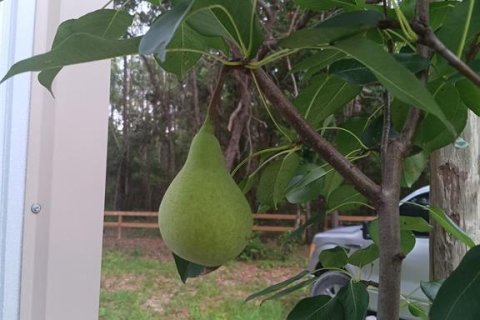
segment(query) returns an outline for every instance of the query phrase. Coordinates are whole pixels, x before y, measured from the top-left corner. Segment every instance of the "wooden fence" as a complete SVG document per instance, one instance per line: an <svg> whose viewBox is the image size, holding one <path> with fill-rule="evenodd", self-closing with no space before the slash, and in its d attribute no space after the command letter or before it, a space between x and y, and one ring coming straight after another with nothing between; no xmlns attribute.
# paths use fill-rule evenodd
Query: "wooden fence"
<svg viewBox="0 0 480 320"><path fill-rule="evenodd" d="M341 215L337 215L334 219L332 215L328 215L324 221L324 228L325 230L333 228L335 224L336 224L341 225L345 223L354 224L360 224L364 222L368 222L373 220L377 218L376 216L361 216ZM333 220L336 220L334 224Z"/></svg>
<svg viewBox="0 0 480 320"><path fill-rule="evenodd" d="M254 222L253 230L259 232L265 232L280 233L288 231L295 230L297 227L305 222L305 218L303 215L289 214L283 214L258 213L253 214ZM158 217L158 212L145 212L123 211L105 211L105 217L117 217L116 221L104 221L104 227L113 228L117 228L117 238L121 240L122 234L122 229L128 228L151 229L155 229L159 227L157 221L142 222L132 221L125 221L125 217L147 218ZM288 225L278 225L278 221L283 221Z"/></svg>
<svg viewBox="0 0 480 320"><path fill-rule="evenodd" d="M305 223L305 215L289 214L257 213L253 214L254 222L253 230L259 232L281 233L294 230L299 226ZM145 229L154 229L158 228L158 224L156 220L154 221L140 222L136 221L125 221L124 217L147 218L158 218L158 212L130 211L105 211L105 217L117 217L116 221L104 221L104 227L117 229L117 238L122 239L122 229L130 228ZM371 221L377 217L373 216L359 216L337 215L335 219L339 224L346 223L359 223ZM327 216L324 222L324 229L329 229L332 225L331 216ZM278 224L279 220L287 223L283 225Z"/></svg>

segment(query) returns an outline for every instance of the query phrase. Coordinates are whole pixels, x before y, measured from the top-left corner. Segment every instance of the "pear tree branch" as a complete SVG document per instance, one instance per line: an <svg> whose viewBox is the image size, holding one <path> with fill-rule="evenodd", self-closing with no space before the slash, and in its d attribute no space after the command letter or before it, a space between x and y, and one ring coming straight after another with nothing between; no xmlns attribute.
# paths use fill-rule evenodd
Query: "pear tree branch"
<svg viewBox="0 0 480 320"><path fill-rule="evenodd" d="M427 27L420 23L414 23L412 26L414 30L419 36L419 42L429 47L435 51L440 55L452 66L467 78L480 87L480 75L470 68L463 60L458 57L452 52L442 43L431 29Z"/></svg>
<svg viewBox="0 0 480 320"><path fill-rule="evenodd" d="M380 186L378 185L367 176L357 167L349 161L325 139L315 131L302 116L264 70L260 69L255 69L253 73L263 93L268 99L272 105L283 117L300 135L304 140L336 170L347 180L353 184L355 188L373 202L377 202L380 192Z"/></svg>
<svg viewBox="0 0 480 320"><path fill-rule="evenodd" d="M219 116L219 112L223 87L226 79L227 67L223 65L222 66L217 77L217 82L213 91L210 102L208 108L208 114L212 122L212 124L215 128Z"/></svg>
<svg viewBox="0 0 480 320"><path fill-rule="evenodd" d="M419 37L418 42L432 49L445 59L450 65L475 84L480 87L480 75L478 74L465 63L462 59L455 55L452 51L448 49L428 26L419 21L412 21L410 24ZM401 27L397 21L389 20L384 20L379 23L379 28L384 29L396 29Z"/></svg>

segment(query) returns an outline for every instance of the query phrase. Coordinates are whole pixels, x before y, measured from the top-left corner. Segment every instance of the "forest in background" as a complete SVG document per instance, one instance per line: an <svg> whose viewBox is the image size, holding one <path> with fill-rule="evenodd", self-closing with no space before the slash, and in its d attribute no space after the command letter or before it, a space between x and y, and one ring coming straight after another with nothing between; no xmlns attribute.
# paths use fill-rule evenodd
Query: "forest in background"
<svg viewBox="0 0 480 320"><path fill-rule="evenodd" d="M181 73L182 79L161 69L153 57L136 55L114 59L112 63L111 82L111 102L109 124L107 179L105 206L106 210L135 210L156 211L167 188L185 161L192 138L202 123L221 67L213 59L205 58L190 71ZM280 134L273 121L285 132L293 131L279 119L273 118L258 96L256 87L241 70L235 72L234 77L227 80L222 95L217 132L224 153L227 169L232 170L243 160L247 160L234 177L241 187L246 191L254 211L263 211L255 200L256 187L264 168L248 180L249 175L257 172L265 157L249 157L257 152L273 146L280 146L285 138ZM260 13L272 40L271 46L275 46L274 39L288 34L307 25L315 24L335 13L300 10L289 1L263 1ZM365 118L381 110L382 100L382 88L377 84L363 87L360 93L336 113L325 120L326 125L350 128L355 126L355 118ZM302 72L308 69L308 54L282 58L273 65L272 70L276 82L286 89L291 99L299 101L299 89L316 75ZM128 38L142 34L158 13L169 8L168 4L152 5L143 1L132 1L127 4L131 13L141 11L128 33ZM379 176L380 160L377 156L359 160L355 163L376 180ZM323 190L305 207L306 211L317 211L322 210L327 187L325 183L318 188ZM371 146L377 145L381 138L379 131L375 131L375 124L360 137ZM353 138L344 132L325 131L324 134L338 146ZM302 161L308 163L324 163L313 151L305 148L301 150ZM295 211L297 206L284 202L277 212ZM416 186L425 184L428 179L424 176L405 192ZM381 126L381 117L377 117L378 126Z"/></svg>

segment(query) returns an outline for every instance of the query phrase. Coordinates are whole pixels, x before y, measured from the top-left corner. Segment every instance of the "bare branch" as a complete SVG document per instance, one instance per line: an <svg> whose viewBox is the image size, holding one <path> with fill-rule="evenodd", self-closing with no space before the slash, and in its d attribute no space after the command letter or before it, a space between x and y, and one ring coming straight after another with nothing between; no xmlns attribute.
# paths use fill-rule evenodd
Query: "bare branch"
<svg viewBox="0 0 480 320"><path fill-rule="evenodd" d="M355 188L373 202L377 202L378 197L380 193L380 187L353 164L349 161L326 140L314 130L299 113L293 104L289 101L278 87L267 74L266 72L261 69L253 70L255 76L262 91L271 103L274 108L277 109L284 118L300 135L309 144L336 170L347 180L353 184Z"/></svg>
<svg viewBox="0 0 480 320"><path fill-rule="evenodd" d="M224 66L222 66L218 76L217 78L217 82L212 95L211 98L210 103L208 107L208 113L212 122L212 126L216 127L217 120L219 112L219 106L221 102L221 98L222 92L226 77L227 68Z"/></svg>
<svg viewBox="0 0 480 320"><path fill-rule="evenodd" d="M438 38L430 28L423 26L419 24L417 25L413 25L415 31L419 34L420 38L419 41L424 44L428 46L434 50L439 54L452 66L467 78L480 87L480 75L473 70L462 60L458 57L445 46Z"/></svg>
<svg viewBox="0 0 480 320"><path fill-rule="evenodd" d="M466 63L447 48L427 25L417 20L410 23L413 29L419 37L418 42L432 49L440 55L453 67L467 78L480 87L480 75L470 68ZM379 21L378 27L384 29L394 29L400 28L398 21L388 20ZM472 48L476 54L479 52L474 50L480 50L480 45L477 49L474 44ZM467 54L471 55L472 53Z"/></svg>
<svg viewBox="0 0 480 320"><path fill-rule="evenodd" d="M478 54L480 51L480 33L479 33L475 36L475 40L472 43L469 49L466 54L466 61L470 61L474 59Z"/></svg>

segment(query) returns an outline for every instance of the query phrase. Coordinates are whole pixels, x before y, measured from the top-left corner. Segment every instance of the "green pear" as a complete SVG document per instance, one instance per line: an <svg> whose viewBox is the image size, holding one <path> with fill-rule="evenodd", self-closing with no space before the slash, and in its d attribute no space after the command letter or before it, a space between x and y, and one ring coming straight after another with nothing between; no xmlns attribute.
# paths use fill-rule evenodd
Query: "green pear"
<svg viewBox="0 0 480 320"><path fill-rule="evenodd" d="M162 200L159 210L159 226L162 237L167 246L176 254L186 260L205 266L219 266L239 255L245 247L251 234L252 226L252 216L250 207L246 199L226 169L220 145L213 132L213 128L208 118L192 141L186 162L167 190Z"/></svg>

